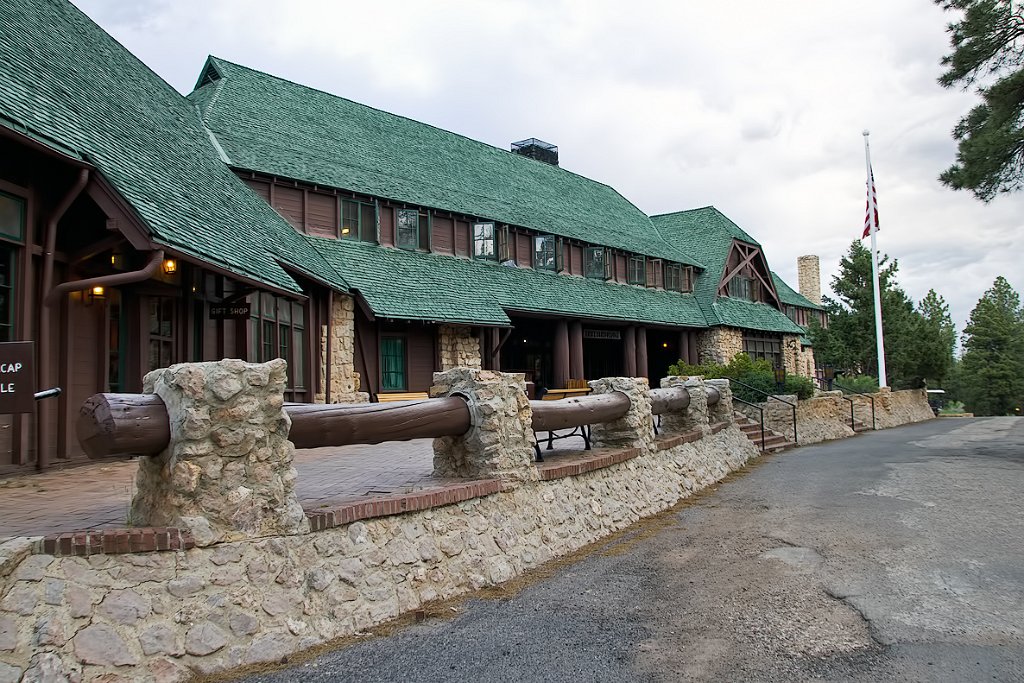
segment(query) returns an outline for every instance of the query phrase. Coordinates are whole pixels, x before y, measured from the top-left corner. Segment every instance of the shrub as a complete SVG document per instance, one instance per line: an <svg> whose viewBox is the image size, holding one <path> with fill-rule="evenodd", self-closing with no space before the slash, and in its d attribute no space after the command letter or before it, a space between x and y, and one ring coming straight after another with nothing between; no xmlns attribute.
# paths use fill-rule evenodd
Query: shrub
<svg viewBox="0 0 1024 683"><path fill-rule="evenodd" d="M861 393L874 393L878 391L878 382L876 378L865 375L858 375L854 376L841 376L835 380L844 388L850 391Z"/></svg>
<svg viewBox="0 0 1024 683"><path fill-rule="evenodd" d="M682 361L670 367L669 372L675 375L702 375L709 379L723 378L749 385L750 389L737 383L732 386L733 395L752 404L766 401L766 395L779 393L775 382L773 366L766 360L752 360L749 355L742 353L737 355L726 365L712 363L699 365L689 365ZM797 376L787 376L784 393L796 394L801 398L807 398L813 395L813 383L809 379Z"/></svg>
<svg viewBox="0 0 1024 683"><path fill-rule="evenodd" d="M814 382L809 378L797 375L787 375L785 385L785 394L795 394L799 400L805 400L813 397L815 389Z"/></svg>

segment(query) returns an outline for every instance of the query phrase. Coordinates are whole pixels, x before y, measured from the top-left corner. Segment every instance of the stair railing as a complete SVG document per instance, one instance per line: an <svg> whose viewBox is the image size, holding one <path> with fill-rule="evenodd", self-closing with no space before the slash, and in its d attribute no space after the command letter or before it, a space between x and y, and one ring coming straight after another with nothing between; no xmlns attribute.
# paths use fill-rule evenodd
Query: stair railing
<svg viewBox="0 0 1024 683"><path fill-rule="evenodd" d="M793 432L794 436L793 441L794 445L798 443L797 421L797 405L775 395L773 395L758 388L734 379L729 379L730 383L744 387L759 394L766 396L768 400L776 400L791 407L793 420ZM746 402L741 400L745 404Z"/></svg>
<svg viewBox="0 0 1024 683"><path fill-rule="evenodd" d="M759 411L760 415L761 452L765 452L765 434L764 411L763 407L753 403L751 403L739 398L734 395L732 399Z"/></svg>
<svg viewBox="0 0 1024 683"><path fill-rule="evenodd" d="M873 395L856 391L842 385L837 382L833 381L832 384L844 392L861 396L867 398L870 402L872 414L872 430L877 430L875 408L875 400ZM851 422L851 430L853 426ZM852 407L851 409L851 415L852 413Z"/></svg>
<svg viewBox="0 0 1024 683"><path fill-rule="evenodd" d="M852 431L856 432L854 406L854 401L842 393L840 397L848 402L850 406L850 416L851 422L850 426ZM813 378L819 385L823 391L830 391L829 384L835 385L834 379L831 383L817 376Z"/></svg>

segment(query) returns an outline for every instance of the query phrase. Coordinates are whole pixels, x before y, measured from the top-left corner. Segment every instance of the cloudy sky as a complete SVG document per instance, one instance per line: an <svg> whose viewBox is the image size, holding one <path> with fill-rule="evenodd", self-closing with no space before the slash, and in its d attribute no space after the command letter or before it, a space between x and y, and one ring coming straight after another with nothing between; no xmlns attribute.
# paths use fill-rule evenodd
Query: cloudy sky
<svg viewBox="0 0 1024 683"><path fill-rule="evenodd" d="M971 93L944 90L935 83L948 46L943 12L927 0L864 0L854 3L737 0L721 4L687 0L454 0L361 2L229 0L74 0L76 4L180 92L189 93L208 53L504 148L512 141L534 136L558 145L562 167L609 184L650 215L713 204L763 243L771 267L795 286L797 255L819 254L826 291L841 256L863 228L865 194L864 129L869 129L881 220L879 249L900 261L900 284L916 302L932 287L948 300L959 332L981 294L1002 274L1020 291L1024 286L1024 194L1003 196L988 204L942 187L935 177L955 159L949 132L976 99Z"/></svg>

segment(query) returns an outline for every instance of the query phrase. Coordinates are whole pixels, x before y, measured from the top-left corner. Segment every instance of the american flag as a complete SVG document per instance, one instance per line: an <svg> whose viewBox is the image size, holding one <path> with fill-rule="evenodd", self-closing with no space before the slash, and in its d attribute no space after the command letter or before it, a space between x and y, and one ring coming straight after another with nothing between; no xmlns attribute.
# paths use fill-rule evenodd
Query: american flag
<svg viewBox="0 0 1024 683"><path fill-rule="evenodd" d="M866 203L864 227L862 239L867 237L872 233L872 226L876 232L879 230L878 205L873 176L873 169L869 174L869 179L867 185L867 198ZM873 205L874 209L874 215L873 226L871 215Z"/></svg>

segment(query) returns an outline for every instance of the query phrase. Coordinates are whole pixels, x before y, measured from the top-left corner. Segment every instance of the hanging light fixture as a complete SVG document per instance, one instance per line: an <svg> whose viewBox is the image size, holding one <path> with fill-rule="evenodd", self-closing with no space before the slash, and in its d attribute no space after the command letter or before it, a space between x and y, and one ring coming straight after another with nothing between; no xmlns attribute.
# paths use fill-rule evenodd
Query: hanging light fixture
<svg viewBox="0 0 1024 683"><path fill-rule="evenodd" d="M177 272L178 265L175 259L168 258L163 261L163 270L166 275L171 275Z"/></svg>

